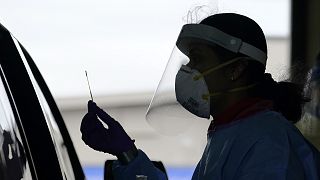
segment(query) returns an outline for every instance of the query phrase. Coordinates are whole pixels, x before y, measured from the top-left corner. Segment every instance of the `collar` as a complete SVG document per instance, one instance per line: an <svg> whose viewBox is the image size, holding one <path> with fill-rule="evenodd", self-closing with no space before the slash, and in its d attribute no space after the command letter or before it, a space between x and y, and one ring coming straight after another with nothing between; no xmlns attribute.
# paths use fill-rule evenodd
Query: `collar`
<svg viewBox="0 0 320 180"><path fill-rule="evenodd" d="M268 100L260 98L246 98L232 105L225 110L221 113L216 116L213 121L211 121L208 131L208 132L213 131L218 127L224 125L225 125L238 120L255 114L262 111L273 108L273 102L270 100Z"/></svg>

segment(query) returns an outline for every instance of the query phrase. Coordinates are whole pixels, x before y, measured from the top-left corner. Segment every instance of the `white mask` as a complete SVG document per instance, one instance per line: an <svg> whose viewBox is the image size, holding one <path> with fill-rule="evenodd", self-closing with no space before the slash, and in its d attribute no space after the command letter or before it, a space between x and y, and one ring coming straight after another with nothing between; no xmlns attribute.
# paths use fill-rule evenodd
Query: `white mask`
<svg viewBox="0 0 320 180"><path fill-rule="evenodd" d="M240 87L227 90L221 92L217 92L211 93L209 92L207 84L204 78L207 75L232 63L239 60L241 58L235 58L219 65L215 67L209 69L202 73L185 65L182 65L178 72L176 76L175 86L175 90L177 101L187 110L197 116L200 117L209 119L210 117L210 105L210 97L219 96L223 94L236 92L248 89L253 87L257 84L251 84L247 86Z"/></svg>
<svg viewBox="0 0 320 180"><path fill-rule="evenodd" d="M194 114L200 117L209 119L210 115L210 99L206 99L202 97L204 96L202 95L209 94L208 88L204 78L195 79L195 77L197 77L201 76L201 73L196 70L184 65L182 65L176 76L175 89L177 101L187 110L193 114Z"/></svg>

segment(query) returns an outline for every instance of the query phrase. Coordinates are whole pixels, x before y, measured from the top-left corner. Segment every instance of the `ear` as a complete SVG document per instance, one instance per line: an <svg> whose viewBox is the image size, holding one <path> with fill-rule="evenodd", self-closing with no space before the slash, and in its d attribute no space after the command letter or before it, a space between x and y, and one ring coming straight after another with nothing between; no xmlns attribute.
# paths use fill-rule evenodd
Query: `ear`
<svg viewBox="0 0 320 180"><path fill-rule="evenodd" d="M246 60L240 60L236 62L235 62L230 69L229 73L228 73L230 80L234 81L240 78L243 74L245 71L248 65L248 61Z"/></svg>

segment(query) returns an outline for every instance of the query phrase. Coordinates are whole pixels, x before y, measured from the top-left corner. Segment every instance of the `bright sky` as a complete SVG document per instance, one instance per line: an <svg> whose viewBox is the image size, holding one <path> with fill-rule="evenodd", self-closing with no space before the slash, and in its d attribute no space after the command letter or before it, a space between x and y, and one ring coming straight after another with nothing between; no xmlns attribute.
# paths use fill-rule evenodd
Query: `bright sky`
<svg viewBox="0 0 320 180"><path fill-rule="evenodd" d="M67 0L44 1L40 0L19 1L15 0L2 0L0 7L0 22L11 31L16 38L22 43L31 55L42 73L55 97L88 96L88 89L84 70L87 70L94 95L106 95L123 93L150 92L154 91L161 77L170 54L182 25L186 23L185 18L189 10L198 5L208 5L213 9L219 9L219 12L236 12L249 16L258 22L269 37L280 37L287 38L289 34L289 0L224 0L216 1L198 0L161 0L157 1L143 0Z"/></svg>

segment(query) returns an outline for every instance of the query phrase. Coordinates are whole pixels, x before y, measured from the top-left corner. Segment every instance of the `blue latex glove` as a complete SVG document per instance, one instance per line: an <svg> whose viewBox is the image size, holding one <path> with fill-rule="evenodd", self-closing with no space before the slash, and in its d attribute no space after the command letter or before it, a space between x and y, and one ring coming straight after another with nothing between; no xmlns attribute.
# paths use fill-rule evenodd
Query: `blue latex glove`
<svg viewBox="0 0 320 180"><path fill-rule="evenodd" d="M83 117L81 125L80 130L82 134L82 140L90 147L96 150L111 154L117 156L124 152L128 151L134 147L135 149L134 141L128 135L120 124L120 123L115 120L100 108L94 102L90 100L88 103L88 113ZM99 117L103 122L107 124L108 129L105 128L102 123L97 117Z"/></svg>

